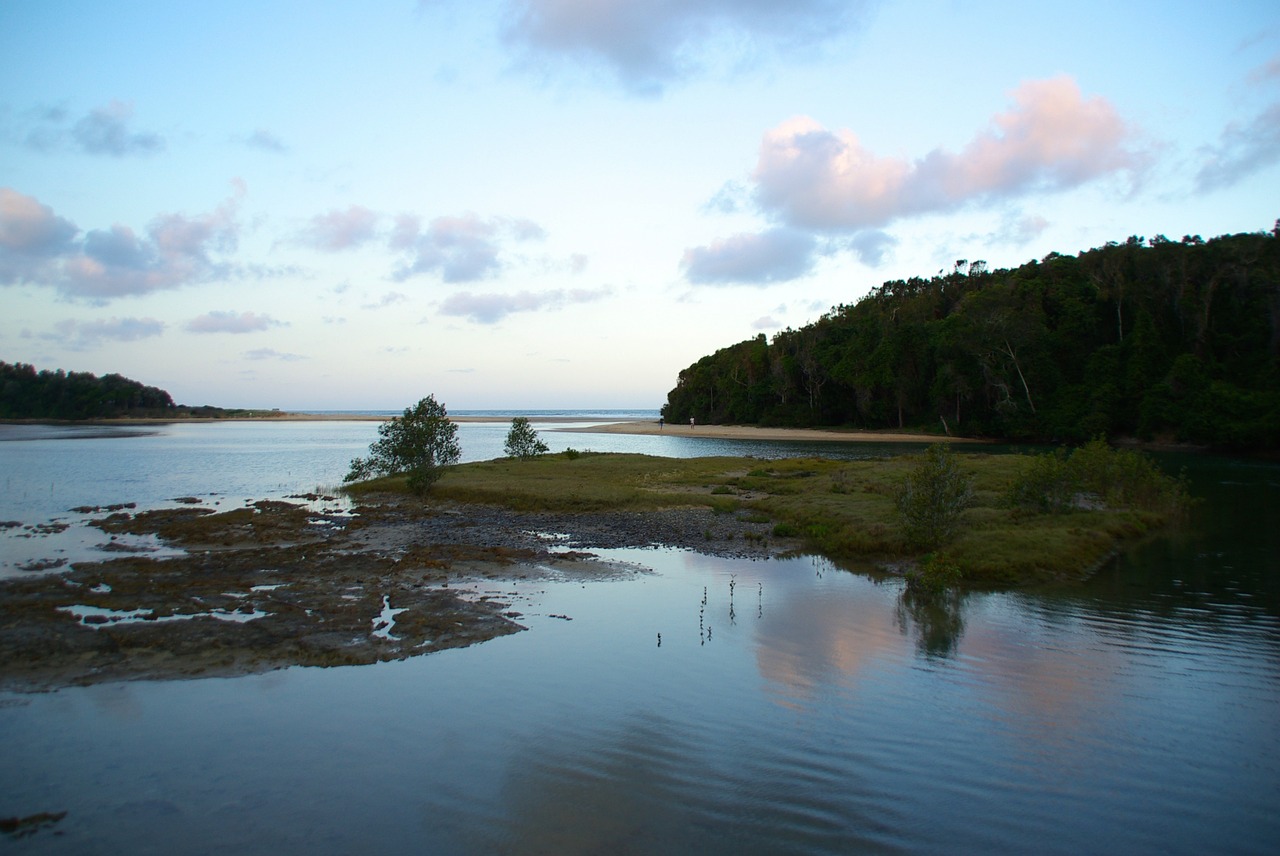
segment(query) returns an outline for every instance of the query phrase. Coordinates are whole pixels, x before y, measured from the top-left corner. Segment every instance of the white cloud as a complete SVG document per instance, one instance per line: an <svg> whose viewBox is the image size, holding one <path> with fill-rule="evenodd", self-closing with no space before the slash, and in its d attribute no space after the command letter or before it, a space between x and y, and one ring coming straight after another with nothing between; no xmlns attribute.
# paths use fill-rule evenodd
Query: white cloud
<svg viewBox="0 0 1280 856"><path fill-rule="evenodd" d="M1013 91L1013 107L999 114L958 153L937 149L914 161L896 157L881 157L866 149L851 130L831 131L806 116L787 120L765 134L755 174L757 203L764 211L793 226L818 230L849 231L883 227L901 218L954 210L974 202L1016 197L1033 192L1067 189L1107 175L1138 172L1144 157L1129 148L1135 134L1104 98L1085 99L1070 77L1026 82Z"/></svg>
<svg viewBox="0 0 1280 856"><path fill-rule="evenodd" d="M214 257L234 250L240 234L235 212L244 187L238 184L236 194L210 213L195 217L178 214L162 215L154 219L142 236L129 227L117 224L105 229L91 230L78 239L79 229L38 201L8 188L0 189L0 286L26 283L51 286L67 296L101 300L168 289L231 275L232 268Z"/></svg>
<svg viewBox="0 0 1280 856"><path fill-rule="evenodd" d="M199 333L227 333L238 334L262 331L283 324L269 316L256 314L252 312L211 311L190 321L186 326L187 331Z"/></svg>
<svg viewBox="0 0 1280 856"><path fill-rule="evenodd" d="M402 303L407 301L408 297L402 292L391 291L384 294L376 301L361 305L363 309L377 309L384 308Z"/></svg>
<svg viewBox="0 0 1280 856"><path fill-rule="evenodd" d="M113 318L88 321L65 320L56 324L54 333L44 334L40 338L57 341L72 350L84 350L98 347L105 341L128 342L162 335L166 324L154 318Z"/></svg>
<svg viewBox="0 0 1280 856"><path fill-rule="evenodd" d="M813 264L816 242L812 235L793 229L777 228L759 234L741 233L703 247L690 248L685 251L681 264L687 278L691 283L706 284L743 283L761 285L798 278L809 272Z"/></svg>
<svg viewBox="0 0 1280 856"><path fill-rule="evenodd" d="M356 248L375 237L380 218L378 214L362 206L350 205L344 210L335 209L313 217L297 237L299 243L324 251L335 252Z"/></svg>
<svg viewBox="0 0 1280 856"><path fill-rule="evenodd" d="M448 316L464 317L478 324L493 324L514 313L561 309L567 305L593 302L605 298L612 293L611 289L603 288L592 290L575 289L540 292L523 291L515 294L482 293L456 292L441 303L441 313Z"/></svg>
<svg viewBox="0 0 1280 856"><path fill-rule="evenodd" d="M752 324L752 329L760 331L767 330L773 330L778 328L782 325L771 316L764 316L755 320Z"/></svg>
<svg viewBox="0 0 1280 856"><path fill-rule="evenodd" d="M308 359L304 356L291 353L280 352L272 348L258 348L243 353L243 358L256 361L261 360L298 361Z"/></svg>
<svg viewBox="0 0 1280 856"><path fill-rule="evenodd" d="M245 138L244 143L249 147L272 153L282 154L288 152L288 146L277 136L269 131L259 128Z"/></svg>
<svg viewBox="0 0 1280 856"><path fill-rule="evenodd" d="M636 94L659 94L664 86L716 66L717 54L725 65L736 68L763 52L799 53L850 31L870 3L840 0L686 0L515 0L507 39L530 59L565 59L607 69L623 87Z"/></svg>
<svg viewBox="0 0 1280 856"><path fill-rule="evenodd" d="M494 277L502 267L501 255L505 241L542 240L546 231L530 220L507 218L484 219L472 214L459 216L434 218L423 231L419 221L411 216L403 215L397 219L389 243L392 248L408 251L409 259L396 271L396 278L402 280L421 274L438 274L445 283L466 283Z"/></svg>
<svg viewBox="0 0 1280 856"><path fill-rule="evenodd" d="M1196 189L1202 192L1216 190L1234 185L1248 177L1280 161L1280 103L1275 103L1246 124L1232 124L1223 131L1217 144L1203 149L1204 162L1196 177Z"/></svg>

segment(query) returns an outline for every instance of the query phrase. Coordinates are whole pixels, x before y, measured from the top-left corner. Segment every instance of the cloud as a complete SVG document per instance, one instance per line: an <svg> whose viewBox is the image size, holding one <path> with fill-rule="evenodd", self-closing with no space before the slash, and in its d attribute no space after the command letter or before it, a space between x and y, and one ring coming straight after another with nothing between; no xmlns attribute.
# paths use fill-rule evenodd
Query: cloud
<svg viewBox="0 0 1280 856"><path fill-rule="evenodd" d="M751 325L753 330L765 330L776 329L782 325L771 316L763 316L754 321Z"/></svg>
<svg viewBox="0 0 1280 856"><path fill-rule="evenodd" d="M441 304L441 311L443 315L463 317L480 324L493 324L514 313L559 309L567 305L593 302L605 298L612 293L611 289L603 288L594 290L555 290L538 293L523 291L513 295L491 293L481 294L462 292L452 295Z"/></svg>
<svg viewBox="0 0 1280 856"><path fill-rule="evenodd" d="M816 241L812 235L798 230L777 228L758 234L740 233L707 246L686 249L681 264L687 278L691 283L708 284L743 283L761 285L798 278L809 272L813 265Z"/></svg>
<svg viewBox="0 0 1280 856"><path fill-rule="evenodd" d="M275 134L260 128L244 139L245 145L263 151L273 153L287 153L288 147Z"/></svg>
<svg viewBox="0 0 1280 856"><path fill-rule="evenodd" d="M113 318L105 320L83 321L67 320L56 323L54 333L41 335L43 339L58 341L71 350L83 350L96 347L107 341L129 342L161 335L165 327L164 323L154 318Z"/></svg>
<svg viewBox="0 0 1280 856"><path fill-rule="evenodd" d="M999 114L958 153L937 149L915 161L894 157L879 157L864 147L852 131L830 131L809 117L791 118L765 134L754 175L757 205L790 226L819 230L848 231L883 227L901 218L954 210L971 203L1017 197L1028 193L1068 189L1107 175L1138 172L1143 156L1127 148L1135 134L1103 98L1084 99L1074 81L1066 77L1026 82L1012 92L1013 107Z"/></svg>
<svg viewBox="0 0 1280 856"><path fill-rule="evenodd" d="M133 112L132 105L118 101L112 101L107 107L94 109L87 115L76 122L72 129L72 137L82 150L88 153L122 157L132 154L149 154L161 150L164 145L162 138L153 133L131 132L127 126Z"/></svg>
<svg viewBox="0 0 1280 856"><path fill-rule="evenodd" d="M52 209L33 198L6 187L0 187L0 285L35 280L50 266L57 257L70 251L79 230L73 223L55 215Z"/></svg>
<svg viewBox="0 0 1280 856"><path fill-rule="evenodd" d="M405 302L409 299L407 296L400 292L391 291L386 293L375 302L367 303L362 305L362 309L379 309Z"/></svg>
<svg viewBox="0 0 1280 856"><path fill-rule="evenodd" d="M327 213L312 217L308 224L297 237L298 243L325 251L334 252L356 248L375 237L380 217L377 213L358 205L351 205L345 210L335 209Z"/></svg>
<svg viewBox="0 0 1280 856"><path fill-rule="evenodd" d="M283 326L282 322L277 321L266 315L261 315L250 312L237 313L233 311L211 311L190 321L185 328L188 332L203 333L229 333L238 334L262 331L276 326Z"/></svg>
<svg viewBox="0 0 1280 856"><path fill-rule="evenodd" d="M214 257L235 250L239 234L236 213L243 186L238 184L235 194L211 213L195 217L171 213L155 218L142 236L123 224L89 231L80 238L80 231L72 222L56 216L49 207L10 188L0 188L0 285L32 284L52 286L65 295L103 301L120 296L149 293L232 275L232 268Z"/></svg>
<svg viewBox="0 0 1280 856"><path fill-rule="evenodd" d="M1254 83L1264 83L1274 80L1280 80L1280 56L1276 56L1252 71L1249 76L1249 80Z"/></svg>
<svg viewBox="0 0 1280 856"><path fill-rule="evenodd" d="M307 359L308 358L297 354L280 352L272 348L258 348L243 353L243 358L250 360L268 360L291 361L298 361Z"/></svg>
<svg viewBox="0 0 1280 856"><path fill-rule="evenodd" d="M1000 242L1021 245L1029 243L1039 236L1049 227L1050 223L1047 219L1039 215L1024 215L1018 214L1005 218L1000 227L996 232L981 239L985 243L993 243Z"/></svg>
<svg viewBox="0 0 1280 856"><path fill-rule="evenodd" d="M68 126L69 113L62 107L44 110L39 119L39 124L28 132L25 140L28 147L45 153L68 147L92 155L102 155L120 158L133 155L151 155L164 149L164 139L156 133L131 130L130 124L133 116L133 107L130 103L114 100L103 107L95 108Z"/></svg>
<svg viewBox="0 0 1280 856"><path fill-rule="evenodd" d="M1232 124L1222 131L1218 145L1202 148L1203 164L1197 174L1195 183L1197 191L1206 192L1231 186L1280 161L1280 103L1275 103L1245 125Z"/></svg>
<svg viewBox="0 0 1280 856"><path fill-rule="evenodd" d="M445 283L464 283L490 278L502 268L500 257L505 240L524 241L539 240L546 236L541 227L529 220L506 218L483 219L469 214L455 217L439 217L432 220L426 229L422 230L418 219L405 215L397 218L389 243L392 248L407 251L410 257L396 272L395 279L402 280L421 274L439 274Z"/></svg>
<svg viewBox="0 0 1280 856"><path fill-rule="evenodd" d="M883 261L885 256L890 249L898 244L898 240L887 233L880 230L867 230L855 234L847 243L847 247L865 264L872 267L878 267Z"/></svg>
<svg viewBox="0 0 1280 856"><path fill-rule="evenodd" d="M607 69L624 88L636 94L656 95L664 86L701 72L715 63L717 55L733 68L765 51L792 53L826 42L851 29L869 3L840 0L713 0L514 0L507 39L529 59L565 59Z"/></svg>

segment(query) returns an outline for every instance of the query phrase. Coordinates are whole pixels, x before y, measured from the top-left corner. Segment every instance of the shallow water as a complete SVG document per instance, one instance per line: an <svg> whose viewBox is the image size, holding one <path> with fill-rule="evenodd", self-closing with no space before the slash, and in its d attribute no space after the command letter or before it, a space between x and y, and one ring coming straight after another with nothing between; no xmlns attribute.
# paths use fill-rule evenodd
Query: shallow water
<svg viewBox="0 0 1280 856"><path fill-rule="evenodd" d="M903 605L899 580L854 575L819 559L734 561L671 550L600 551L645 572L608 582L557 581L483 587L507 597L530 630L465 649L380 666L288 670L245 678L115 684L30 696L0 693L0 818L66 811L64 820L19 842L0 838L0 846L31 853L341 853L389 850L442 853L1270 852L1280 837L1280 574L1280 467L1204 458L1183 460L1202 503L1187 534L1143 543L1080 588L967 596L954 608L929 614ZM579 449L615 435L547 434Z"/></svg>

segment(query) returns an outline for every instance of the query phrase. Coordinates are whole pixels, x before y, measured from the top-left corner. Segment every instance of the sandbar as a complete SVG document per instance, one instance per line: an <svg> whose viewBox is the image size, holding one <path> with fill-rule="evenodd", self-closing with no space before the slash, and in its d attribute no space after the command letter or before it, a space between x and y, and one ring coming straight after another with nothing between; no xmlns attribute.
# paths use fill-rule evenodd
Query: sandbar
<svg viewBox="0 0 1280 856"><path fill-rule="evenodd" d="M666 423L662 425L653 420L626 420L582 427L553 429L581 433L616 433L642 435L667 435L696 438L771 441L813 441L883 443L982 443L979 439L920 433L871 431L851 429L792 428L743 425L697 424L693 426Z"/></svg>

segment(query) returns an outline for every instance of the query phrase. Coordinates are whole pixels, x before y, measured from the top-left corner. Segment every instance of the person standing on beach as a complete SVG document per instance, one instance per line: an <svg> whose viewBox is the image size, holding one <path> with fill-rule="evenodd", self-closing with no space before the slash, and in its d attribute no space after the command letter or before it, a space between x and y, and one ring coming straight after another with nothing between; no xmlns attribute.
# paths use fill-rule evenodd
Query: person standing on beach
<svg viewBox="0 0 1280 856"><path fill-rule="evenodd" d="M691 416L689 421L691 430L693 430L695 426L695 417Z"/></svg>
<svg viewBox="0 0 1280 856"><path fill-rule="evenodd" d="M664 417L660 416L659 420L659 424L660 432L663 428L664 424Z"/></svg>

